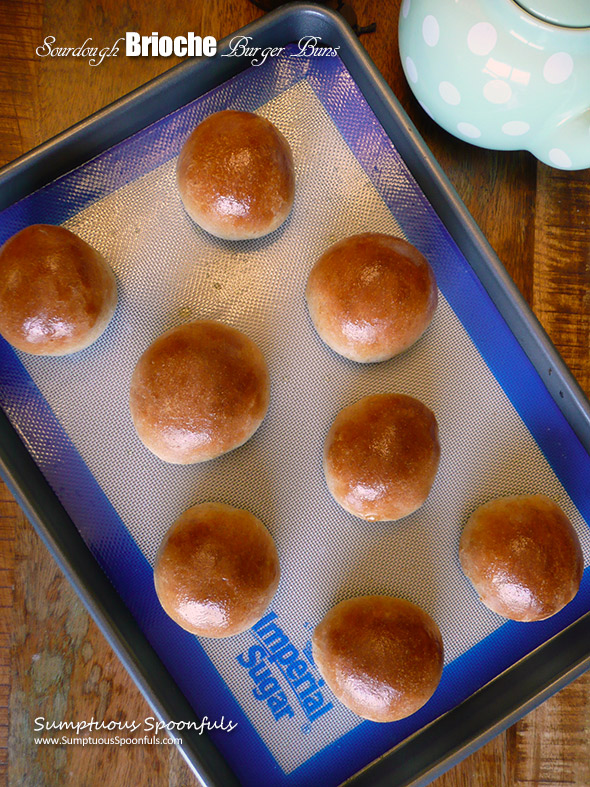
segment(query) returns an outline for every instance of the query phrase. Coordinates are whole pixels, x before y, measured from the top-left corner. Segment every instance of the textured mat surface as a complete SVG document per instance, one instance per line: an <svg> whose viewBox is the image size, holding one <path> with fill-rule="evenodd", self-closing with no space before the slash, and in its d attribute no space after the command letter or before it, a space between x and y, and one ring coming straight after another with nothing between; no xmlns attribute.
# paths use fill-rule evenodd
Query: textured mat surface
<svg viewBox="0 0 590 787"><path fill-rule="evenodd" d="M62 223L105 254L118 277L120 302L111 326L94 346L69 358L35 358L0 347L0 401L102 565L199 713L239 720L239 730L216 740L245 784L271 784L334 784L454 705L590 607L588 571L576 604L547 624L508 624L481 605L460 569L456 550L463 523L476 506L498 495L541 492L555 499L571 518L582 540L587 566L590 559L589 494L583 481L590 462L481 286L417 187L340 61L303 62L284 56L247 72L0 214L0 240L33 221ZM261 346L271 372L271 406L262 427L244 447L211 462L191 467L168 466L149 453L136 437L128 410L129 379L140 353L164 330L196 318L220 319L244 331ZM277 541L283 578L268 615L256 629L229 640L195 640L163 617L152 587L150 566L166 528L191 504L215 499L250 510L265 523ZM317 337L305 308L304 291L309 268L330 244L352 233L371 230L405 236L432 261L442 293L434 322L423 338L402 357L367 367L343 360ZM364 723L335 701L310 662L310 634L329 607L346 597L375 593L402 596L420 605L438 621L444 639L447 665L440 689L428 706L406 721L390 725ZM217 240L196 227L184 212L175 185L175 156L196 122L214 110L231 107L257 111L280 127L294 149L297 183L295 206L286 224L266 239L237 243ZM408 393L424 401L438 416L442 452L440 468L430 497L418 512L397 523L367 524L345 513L330 499L321 467L322 442L337 411L365 395L385 391ZM297 682L286 666L296 652L309 665L306 677ZM554 458L545 446L557 442Z"/></svg>

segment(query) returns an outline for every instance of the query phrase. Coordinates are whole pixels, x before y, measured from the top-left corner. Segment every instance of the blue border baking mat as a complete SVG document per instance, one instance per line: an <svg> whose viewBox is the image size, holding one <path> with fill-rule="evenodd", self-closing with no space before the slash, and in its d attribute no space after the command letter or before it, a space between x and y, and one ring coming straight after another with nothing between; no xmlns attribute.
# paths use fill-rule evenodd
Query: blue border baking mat
<svg viewBox="0 0 590 787"><path fill-rule="evenodd" d="M296 58L287 53L250 69L0 213L0 243L28 224L39 222L58 224L176 157L189 125L194 125L212 112L229 107L253 111L305 79L386 205L391 209L406 237L423 251L435 268L440 289L586 522L590 521L590 459L500 314L415 183L339 58ZM542 623L524 625L508 622L446 666L439 688L430 703L410 718L387 726L363 722L286 774L278 765L196 638L179 629L162 611L153 590L152 569L14 351L4 341L0 342L0 403L95 556L197 713L210 719L226 718L239 723L234 733L212 732L211 737L244 785L336 785L452 707L590 609L590 573L587 568L577 598L559 614ZM305 713L305 698L276 658L277 650L267 632L282 634L272 607L268 615L251 634L251 646L237 656L237 669L247 670L249 664L263 660L291 705L298 705L302 734L307 734L315 722L329 713L330 699L323 696L323 704ZM277 735L290 734L281 728L281 715L275 706ZM309 660L309 648L302 647L300 657ZM134 155L139 145L144 155Z"/></svg>

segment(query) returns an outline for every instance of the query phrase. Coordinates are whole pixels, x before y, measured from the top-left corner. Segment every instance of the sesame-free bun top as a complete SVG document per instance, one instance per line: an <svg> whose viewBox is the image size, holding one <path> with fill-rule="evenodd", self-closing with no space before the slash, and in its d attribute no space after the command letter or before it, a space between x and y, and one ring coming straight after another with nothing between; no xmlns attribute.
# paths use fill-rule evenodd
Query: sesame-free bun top
<svg viewBox="0 0 590 787"><path fill-rule="evenodd" d="M180 195L185 208L192 219L210 234L226 240L242 240L258 238L274 231L285 221L293 204L295 184L292 152L286 139L271 122L253 113L230 110L225 110L211 115L201 122L188 138L182 149L177 162L177 179Z"/></svg>
<svg viewBox="0 0 590 787"><path fill-rule="evenodd" d="M331 609L314 631L312 642L313 659L322 676L336 697L353 712L364 718L377 722L390 722L404 718L414 713L430 699L439 684L443 666L443 643L437 624L423 609L405 600L383 596L366 596L343 601Z"/></svg>
<svg viewBox="0 0 590 787"><path fill-rule="evenodd" d="M269 376L265 359L256 344L237 329L216 321L200 320L171 329L154 341L139 359L131 380L130 401L131 414L138 436L155 455L170 463L189 464L209 460L237 447L249 439L262 422L269 405Z"/></svg>
<svg viewBox="0 0 590 787"><path fill-rule="evenodd" d="M583 557L579 538L568 518L556 503L543 495L522 495L495 499L479 507L470 517L461 536L459 554L463 570L474 586L482 602L492 610L509 619L526 622L541 620L554 615L573 599L579 588L583 571Z"/></svg>
<svg viewBox="0 0 590 787"><path fill-rule="evenodd" d="M437 306L438 292L434 273L429 263L417 249L405 240L384 234L369 232L341 240L329 248L316 263L309 275L306 291L309 312L316 329L325 343L338 353L351 360L359 362L378 362L386 360L406 350L419 338L430 324Z"/></svg>
<svg viewBox="0 0 590 787"><path fill-rule="evenodd" d="M326 439L324 449L324 471L329 490L335 499L345 510L358 517L371 521L397 520L412 513L424 503L433 483L437 471L440 453L437 421L431 410L415 398L400 394L380 394L368 396L342 410L336 417Z"/></svg>
<svg viewBox="0 0 590 787"><path fill-rule="evenodd" d="M154 579L157 595L166 613L184 629L199 636L220 638L238 634L248 629L260 619L268 606L279 584L280 570L277 551L270 533L258 519L248 512L220 503L203 503L186 510L166 533L157 555L154 570Z"/></svg>
<svg viewBox="0 0 590 787"><path fill-rule="evenodd" d="M25 228L7 240L0 249L0 333L14 348L36 355L58 356L73 353L88 347L102 334L114 313L117 302L117 287L114 274L102 255L71 231L59 226L37 224Z"/></svg>

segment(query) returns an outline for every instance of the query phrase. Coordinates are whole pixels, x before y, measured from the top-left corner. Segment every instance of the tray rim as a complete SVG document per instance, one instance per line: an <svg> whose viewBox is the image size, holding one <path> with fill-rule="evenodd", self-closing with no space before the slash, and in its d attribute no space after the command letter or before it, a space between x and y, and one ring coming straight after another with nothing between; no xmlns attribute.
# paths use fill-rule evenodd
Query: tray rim
<svg viewBox="0 0 590 787"><path fill-rule="evenodd" d="M235 35L251 35L256 46L285 44L307 35L317 35L325 45L340 46L339 55L390 138L393 129L400 154L536 369L553 398L585 448L590 454L590 405L579 386L412 123L348 25L337 13L311 3L290 3L220 40L216 57L198 62L185 61L0 169L0 211L177 108L194 99L248 67L247 60L220 57ZM348 780L345 784L397 787L421 787L450 768L590 667L590 629L590 612L507 669L452 710L409 737ZM163 721L198 719L96 561L4 413L0 409L0 473L30 521L154 712ZM183 732L183 743L179 748L202 785L238 784L217 749L207 737Z"/></svg>

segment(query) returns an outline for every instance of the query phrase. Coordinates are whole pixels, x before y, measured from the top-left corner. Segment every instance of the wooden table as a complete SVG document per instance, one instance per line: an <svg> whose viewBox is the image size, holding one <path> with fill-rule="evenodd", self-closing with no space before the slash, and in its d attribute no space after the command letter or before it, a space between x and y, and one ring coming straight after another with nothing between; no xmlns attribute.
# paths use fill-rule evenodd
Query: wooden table
<svg viewBox="0 0 590 787"><path fill-rule="evenodd" d="M33 718L40 716L74 719L142 719L151 712L6 489L0 483L0 778L11 785L68 785L86 787L93 785L191 785L197 783L174 746L90 747L36 747L33 741ZM448 135L426 116L410 93L402 73L397 48L397 17L401 0L390 1L386 14L381 0L361 0L354 5L362 24L377 20L377 31L361 39L375 63L388 81L587 394L590 387L590 172L568 173L548 168L526 153L494 153L475 148ZM48 35L56 36L56 45L77 46L90 36L98 46L108 46L128 30L174 36L191 31L220 39L263 13L245 0L129 0L69 0L0 0L0 165L8 162L177 63L177 58L109 58L96 68L77 58L40 58L34 53ZM434 783L439 787L502 787L544 785L590 786L590 674L586 674Z"/></svg>

